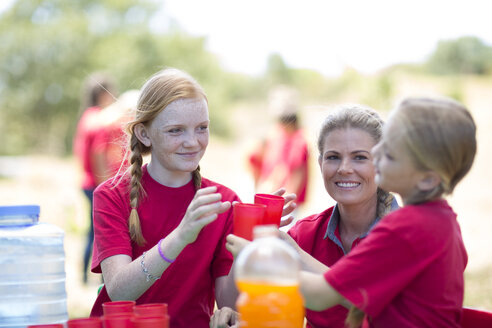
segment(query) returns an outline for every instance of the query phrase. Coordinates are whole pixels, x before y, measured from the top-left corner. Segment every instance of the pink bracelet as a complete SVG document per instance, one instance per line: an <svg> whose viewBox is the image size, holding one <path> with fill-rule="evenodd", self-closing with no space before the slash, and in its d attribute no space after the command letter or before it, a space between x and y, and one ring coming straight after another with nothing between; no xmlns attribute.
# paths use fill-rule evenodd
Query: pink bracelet
<svg viewBox="0 0 492 328"><path fill-rule="evenodd" d="M162 250L161 249L161 244L163 240L162 238L158 243L158 251L160 255L163 260L169 263L173 263L175 260L176 259L172 260L168 258L164 255Z"/></svg>

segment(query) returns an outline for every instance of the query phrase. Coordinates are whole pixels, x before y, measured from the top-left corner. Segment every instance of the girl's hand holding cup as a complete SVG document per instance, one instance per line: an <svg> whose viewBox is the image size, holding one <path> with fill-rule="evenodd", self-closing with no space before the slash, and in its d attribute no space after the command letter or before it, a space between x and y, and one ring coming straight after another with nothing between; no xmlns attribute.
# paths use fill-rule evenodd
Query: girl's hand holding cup
<svg viewBox="0 0 492 328"><path fill-rule="evenodd" d="M204 226L214 221L218 216L220 214L228 210L231 206L230 202L221 202L222 195L220 193L216 193L217 188L214 186L204 188L197 191L193 199L189 205L182 221L176 229L179 237L188 244L193 243Z"/></svg>

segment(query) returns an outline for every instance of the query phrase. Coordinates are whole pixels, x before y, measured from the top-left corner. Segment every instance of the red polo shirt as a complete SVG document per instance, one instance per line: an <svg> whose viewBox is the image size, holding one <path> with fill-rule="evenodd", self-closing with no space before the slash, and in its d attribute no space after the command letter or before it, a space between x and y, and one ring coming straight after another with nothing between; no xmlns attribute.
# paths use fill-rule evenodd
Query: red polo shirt
<svg viewBox="0 0 492 328"><path fill-rule="evenodd" d="M463 275L467 261L467 256L456 215L444 199L416 205L409 205L387 215L355 249L335 264L325 274L325 278L330 285L351 302L365 312L368 316L371 327L460 327L464 289L464 279Z"/></svg>

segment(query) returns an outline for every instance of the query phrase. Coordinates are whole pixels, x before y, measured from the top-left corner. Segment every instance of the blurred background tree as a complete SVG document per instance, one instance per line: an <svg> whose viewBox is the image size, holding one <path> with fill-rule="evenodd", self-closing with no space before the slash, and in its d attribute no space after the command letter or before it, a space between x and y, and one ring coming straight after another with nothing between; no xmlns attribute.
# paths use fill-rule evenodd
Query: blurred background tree
<svg viewBox="0 0 492 328"><path fill-rule="evenodd" d="M435 74L474 74L483 75L492 72L492 47L486 45L483 41L478 38L469 36L470 37L463 37L453 40L444 40L439 42L435 50L426 64L428 71Z"/></svg>
<svg viewBox="0 0 492 328"><path fill-rule="evenodd" d="M269 55L262 77L224 71L217 57L206 49L206 38L194 37L183 32L170 21L164 33L152 27L152 20L162 4L156 0L90 0L71 2L60 0L16 0L11 7L0 15L0 134L4 137L0 147L0 155L12 155L42 153L63 156L71 154L72 139L81 110L81 89L83 81L94 71L103 71L114 77L120 92L130 89L138 89L149 76L164 67L176 67L187 71L204 86L209 100L212 133L220 137L231 138L238 132L231 128L229 117L238 103L249 103L251 107L261 107L270 89L278 84L289 85L298 89L303 103L361 102L380 110L387 110L393 103L402 74L486 74L492 71L492 49L477 38L467 37L440 42L426 63L413 65L396 65L371 76L365 76L349 67L338 78L328 78L313 70L290 68L279 53ZM445 86L444 94L463 100L461 77L457 76Z"/></svg>
<svg viewBox="0 0 492 328"><path fill-rule="evenodd" d="M119 91L139 88L148 77L163 67L170 66L185 70L195 77L204 87L208 94L212 121L212 130L219 135L228 135L225 109L230 101L243 95L237 82L243 77L223 72L216 58L205 50L205 39L188 36L178 30L173 30L165 34L153 32L148 24L158 7L158 2L143 0L93 0L70 2L59 0L19 0L0 17L0 133L5 139L0 145L0 154L12 155L33 152L61 155L70 154L74 130L81 112L80 103L82 82L93 71L104 71L115 78Z"/></svg>

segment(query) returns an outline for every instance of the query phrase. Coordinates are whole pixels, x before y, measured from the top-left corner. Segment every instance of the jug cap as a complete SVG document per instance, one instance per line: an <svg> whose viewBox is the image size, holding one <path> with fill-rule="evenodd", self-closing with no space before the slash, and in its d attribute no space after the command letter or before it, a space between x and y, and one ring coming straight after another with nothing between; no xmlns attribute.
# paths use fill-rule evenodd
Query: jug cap
<svg viewBox="0 0 492 328"><path fill-rule="evenodd" d="M15 205L13 206L0 206L0 225L19 225L34 224L38 222L40 210L40 205Z"/></svg>

